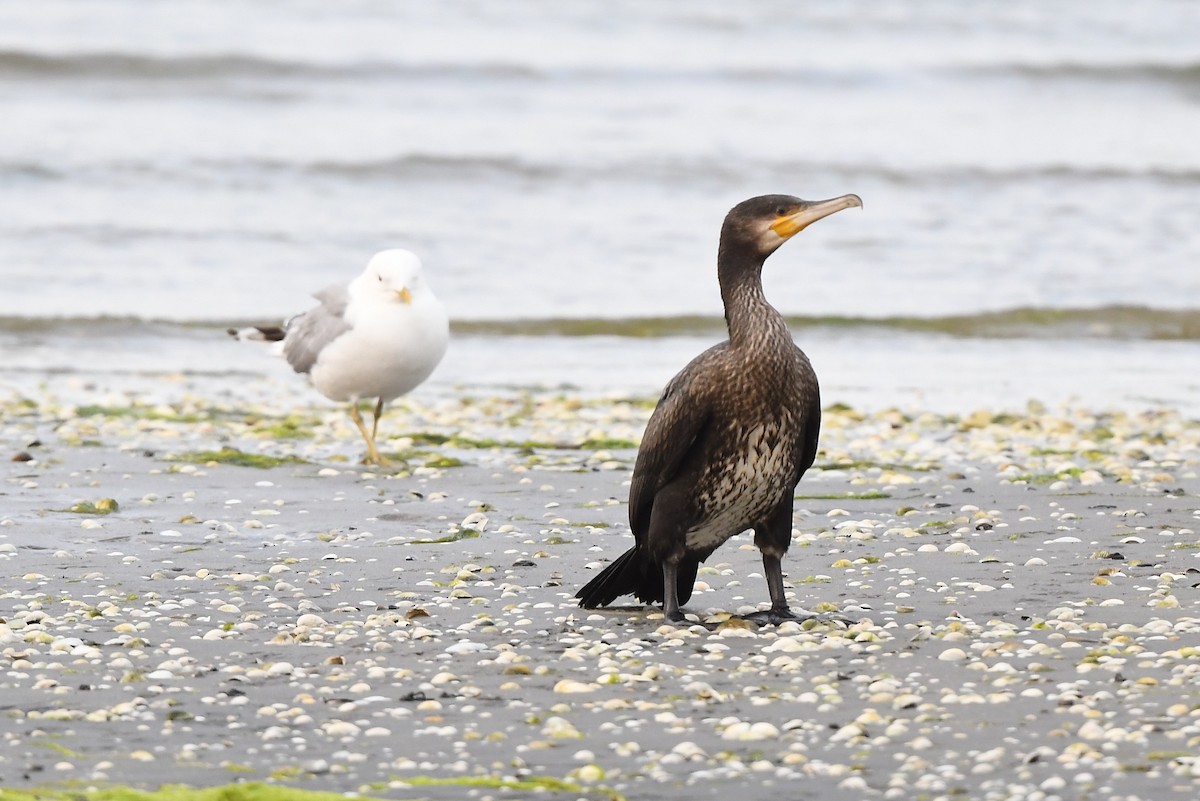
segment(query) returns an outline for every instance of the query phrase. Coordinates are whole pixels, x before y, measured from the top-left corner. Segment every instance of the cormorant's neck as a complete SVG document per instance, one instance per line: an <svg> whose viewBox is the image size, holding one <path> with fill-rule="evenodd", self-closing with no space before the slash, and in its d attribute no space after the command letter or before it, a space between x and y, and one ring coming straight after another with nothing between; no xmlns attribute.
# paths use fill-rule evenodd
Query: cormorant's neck
<svg viewBox="0 0 1200 801"><path fill-rule="evenodd" d="M781 336L791 339L780 313L766 301L762 285L761 272L766 256L745 248L731 247L723 240L718 253L718 275L731 346L736 347L754 347L763 342Z"/></svg>

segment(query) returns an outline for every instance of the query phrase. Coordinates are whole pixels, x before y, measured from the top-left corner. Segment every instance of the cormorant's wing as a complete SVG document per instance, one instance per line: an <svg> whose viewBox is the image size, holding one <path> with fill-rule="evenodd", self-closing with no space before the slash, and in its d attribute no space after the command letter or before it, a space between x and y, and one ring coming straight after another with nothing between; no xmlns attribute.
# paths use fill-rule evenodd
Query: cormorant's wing
<svg viewBox="0 0 1200 801"><path fill-rule="evenodd" d="M821 410L819 396L814 394L808 405L805 417L804 445L799 463L799 475L803 475L814 462L817 453L821 418Z"/></svg>
<svg viewBox="0 0 1200 801"><path fill-rule="evenodd" d="M282 352L289 363L297 373L308 373L316 362L321 351L332 342L350 329L345 314L349 301L348 285L342 284L329 287L313 295L321 304L310 311L300 314L288 321Z"/></svg>
<svg viewBox="0 0 1200 801"><path fill-rule="evenodd" d="M802 368L811 375L811 382L807 385L811 390L804 402L804 415L802 423L804 429L802 433L803 438L802 449L798 463L797 481L814 462L818 449L818 444L822 412L821 408L819 388L815 374L805 354L801 351L799 355Z"/></svg>
<svg viewBox="0 0 1200 801"><path fill-rule="evenodd" d="M697 377L705 373L705 364L728 344L724 343L702 353L672 379L665 389L648 423L637 457L631 481L629 504L629 521L636 540L640 544L647 535L655 496L661 488L674 479L689 452L710 420L705 400L697 389Z"/></svg>

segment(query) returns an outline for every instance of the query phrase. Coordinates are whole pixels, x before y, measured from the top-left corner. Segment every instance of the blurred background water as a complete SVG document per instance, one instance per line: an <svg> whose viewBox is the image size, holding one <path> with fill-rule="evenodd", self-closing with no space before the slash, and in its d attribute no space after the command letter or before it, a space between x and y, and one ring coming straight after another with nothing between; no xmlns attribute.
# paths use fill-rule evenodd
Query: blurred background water
<svg viewBox="0 0 1200 801"><path fill-rule="evenodd" d="M766 290L818 367L827 400L866 406L914 405L942 409L1078 400L1092 406L1165 404L1200 409L1200 9L1185 0L1069 3L884 0L833 3L617 2L211 2L0 0L0 386L24 386L47 375L197 374L294 380L264 352L223 338L228 322L274 321L310 306L310 292L356 275L374 251L399 245L417 251L457 325L454 343L431 388L532 386L654 393L690 356L722 337L714 255L720 222L734 202L769 191L815 198L858 192L866 206L812 226L766 263Z"/></svg>

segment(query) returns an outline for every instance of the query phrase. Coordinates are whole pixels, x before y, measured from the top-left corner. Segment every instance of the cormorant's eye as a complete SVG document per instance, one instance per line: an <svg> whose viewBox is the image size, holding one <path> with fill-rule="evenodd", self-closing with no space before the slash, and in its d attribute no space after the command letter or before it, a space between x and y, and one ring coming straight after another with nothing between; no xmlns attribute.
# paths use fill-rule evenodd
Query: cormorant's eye
<svg viewBox="0 0 1200 801"><path fill-rule="evenodd" d="M780 206L775 209L776 215L781 217L786 215L788 211L787 207Z"/></svg>

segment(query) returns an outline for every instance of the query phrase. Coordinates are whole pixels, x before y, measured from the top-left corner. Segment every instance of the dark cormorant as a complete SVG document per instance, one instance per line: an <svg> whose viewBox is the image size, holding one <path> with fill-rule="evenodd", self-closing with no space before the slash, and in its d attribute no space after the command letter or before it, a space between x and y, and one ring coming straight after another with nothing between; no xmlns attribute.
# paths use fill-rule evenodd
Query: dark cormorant
<svg viewBox="0 0 1200 801"><path fill-rule="evenodd" d="M628 593L647 603L661 601L666 619L684 621L680 605L690 600L699 564L726 540L747 529L755 530L754 542L761 552L771 603L770 610L749 616L753 621L776 623L813 616L791 612L785 597L781 561L790 544L794 488L816 456L821 413L817 378L806 355L796 346L781 314L766 301L760 276L765 259L783 243L816 220L863 203L856 194L820 201L805 201L785 194L754 197L735 206L723 220L718 255L718 276L730 338L700 354L668 383L651 417L635 462L629 498L629 519L636 543L578 592L579 605L588 609L606 605Z"/></svg>

